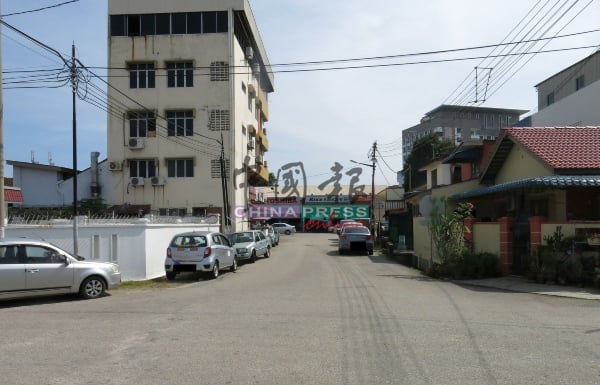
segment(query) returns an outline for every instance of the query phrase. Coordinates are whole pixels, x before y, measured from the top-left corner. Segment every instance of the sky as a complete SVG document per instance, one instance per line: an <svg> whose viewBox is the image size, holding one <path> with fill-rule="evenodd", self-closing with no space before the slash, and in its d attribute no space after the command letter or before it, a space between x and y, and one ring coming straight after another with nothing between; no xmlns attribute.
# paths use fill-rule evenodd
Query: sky
<svg viewBox="0 0 600 385"><path fill-rule="evenodd" d="M369 152L377 142L375 184L380 185L397 185L396 173L402 169L402 130L416 125L425 114L443 104L455 104L528 110L534 113L537 107L536 84L593 53L600 43L600 32L589 32L600 28L600 0L431 0L418 2L401 0L249 0L271 65L331 61L317 65L275 66L275 92L269 95L269 120L266 124L270 146L265 158L272 173L288 163L302 162L309 185L318 185L330 179L336 164L345 172L357 166L352 161L370 164ZM22 75L39 76L48 70L62 66L60 59L7 28L2 26L2 43L4 159L49 164L72 168L72 95L69 86L63 83L57 88L14 88L24 85ZM107 64L107 0L0 0L0 11L4 21L69 59L74 43L78 60L100 75ZM106 112L79 99L76 103L77 141L77 164L79 169L89 168L91 151L99 151L101 160L106 158ZM371 185L371 168L364 166L359 183ZM550 37L555 39L500 46L493 45ZM496 57L525 51L554 51L529 55ZM350 184L350 176L344 175L339 183ZM5 166L5 176L12 176L11 166ZM475 72L481 90L475 93ZM440 51L450 52L425 55L421 53Z"/></svg>

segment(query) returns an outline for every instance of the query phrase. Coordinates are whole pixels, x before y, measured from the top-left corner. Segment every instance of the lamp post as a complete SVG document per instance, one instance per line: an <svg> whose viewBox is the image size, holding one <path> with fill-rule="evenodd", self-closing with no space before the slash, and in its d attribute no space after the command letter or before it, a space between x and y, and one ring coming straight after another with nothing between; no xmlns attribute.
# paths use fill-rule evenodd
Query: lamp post
<svg viewBox="0 0 600 385"><path fill-rule="evenodd" d="M373 168L372 169L372 183L370 211L371 229L373 231L375 222L374 209L375 208L374 201L375 194L374 187L375 169L376 167L374 159L372 164L368 164L359 162L353 160L349 160L352 161L350 162Z"/></svg>

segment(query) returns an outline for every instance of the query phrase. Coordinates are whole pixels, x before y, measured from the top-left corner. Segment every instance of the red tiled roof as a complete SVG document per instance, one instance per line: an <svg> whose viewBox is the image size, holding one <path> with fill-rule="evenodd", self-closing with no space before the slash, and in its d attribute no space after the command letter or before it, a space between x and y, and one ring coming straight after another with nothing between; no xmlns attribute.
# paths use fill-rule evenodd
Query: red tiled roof
<svg viewBox="0 0 600 385"><path fill-rule="evenodd" d="M9 189L4 188L4 196L5 202L10 203L21 203L23 202L23 198L21 190Z"/></svg>
<svg viewBox="0 0 600 385"><path fill-rule="evenodd" d="M554 169L600 169L600 127L516 127L503 129L507 134L534 154Z"/></svg>

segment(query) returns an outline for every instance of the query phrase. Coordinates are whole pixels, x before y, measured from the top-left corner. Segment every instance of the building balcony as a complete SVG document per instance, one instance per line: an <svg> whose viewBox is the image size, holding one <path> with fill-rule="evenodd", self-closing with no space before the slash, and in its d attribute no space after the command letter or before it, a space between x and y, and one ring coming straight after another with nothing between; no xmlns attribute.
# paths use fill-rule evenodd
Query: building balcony
<svg viewBox="0 0 600 385"><path fill-rule="evenodd" d="M259 140L263 150L265 152L269 150L269 142L267 138L266 133L264 130L260 130L258 133L258 140Z"/></svg>
<svg viewBox="0 0 600 385"><path fill-rule="evenodd" d="M269 105L266 93L259 89L259 91L257 97L257 104L258 104L263 117L263 121L268 121L269 119Z"/></svg>

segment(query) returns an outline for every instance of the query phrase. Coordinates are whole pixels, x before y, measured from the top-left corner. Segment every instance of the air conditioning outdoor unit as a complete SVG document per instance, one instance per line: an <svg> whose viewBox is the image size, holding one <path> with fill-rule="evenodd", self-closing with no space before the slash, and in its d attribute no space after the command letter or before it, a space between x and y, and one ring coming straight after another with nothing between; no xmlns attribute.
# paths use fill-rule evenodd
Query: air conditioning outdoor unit
<svg viewBox="0 0 600 385"><path fill-rule="evenodd" d="M122 164L121 162L117 162L111 161L113 162L109 162L109 170L114 171L118 171L122 170Z"/></svg>
<svg viewBox="0 0 600 385"><path fill-rule="evenodd" d="M130 180L130 184L133 186L143 186L144 184L144 178L142 177L131 177Z"/></svg>
<svg viewBox="0 0 600 385"><path fill-rule="evenodd" d="M264 160L263 162L263 166L266 168L268 168L268 165L267 160Z"/></svg>
<svg viewBox="0 0 600 385"><path fill-rule="evenodd" d="M253 48L251 46L247 46L245 49L245 56L247 60L249 60L253 59Z"/></svg>
<svg viewBox="0 0 600 385"><path fill-rule="evenodd" d="M130 138L128 143L128 147L131 149L140 149L144 148L144 140L139 138Z"/></svg>
<svg viewBox="0 0 600 385"><path fill-rule="evenodd" d="M161 186L165 184L165 179L157 176L151 178L151 185L156 186Z"/></svg>

